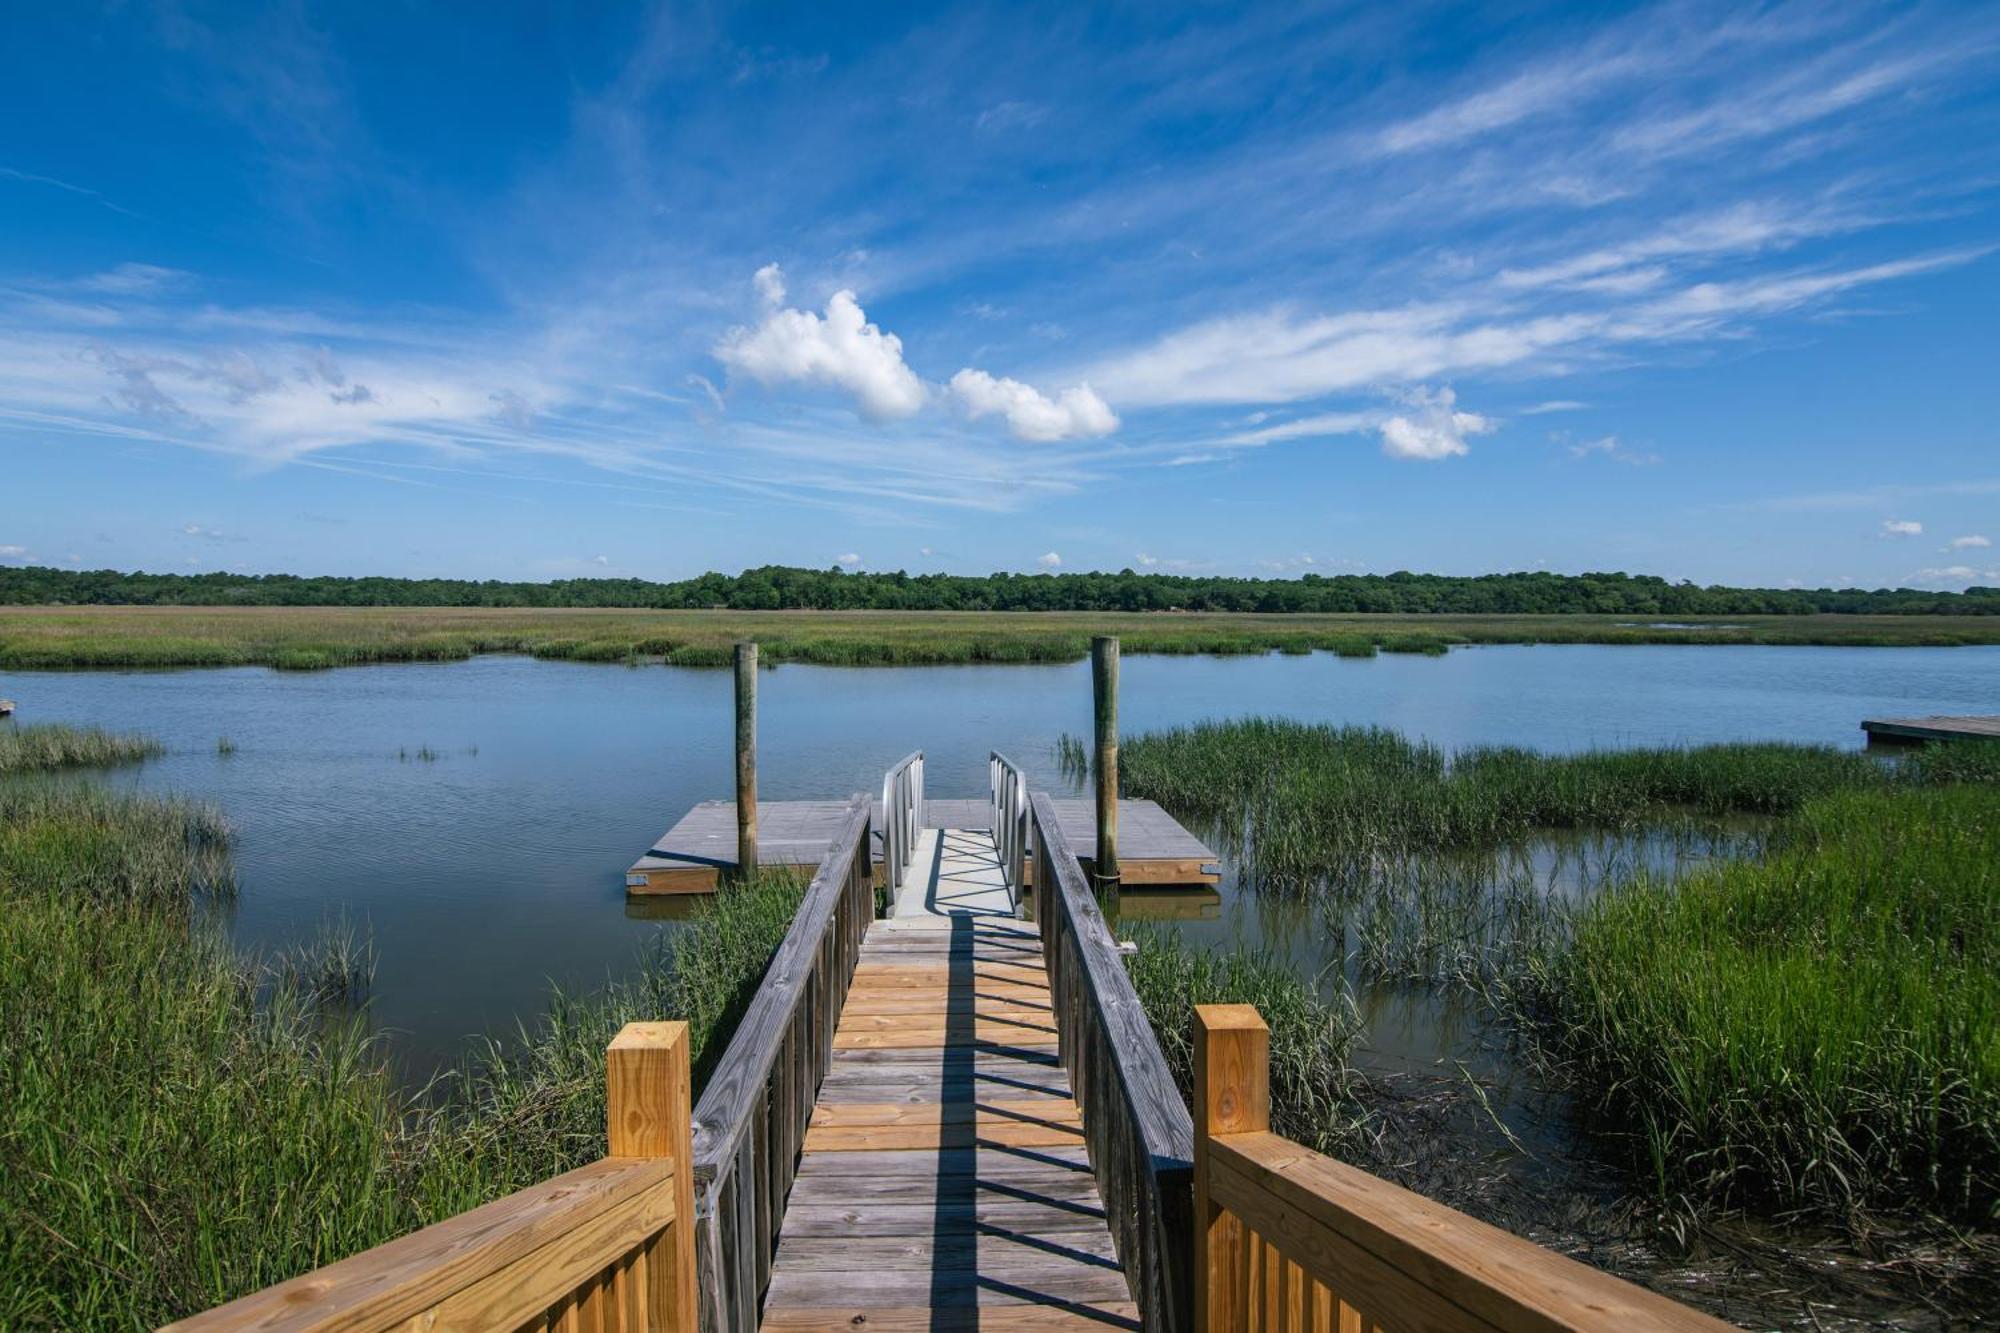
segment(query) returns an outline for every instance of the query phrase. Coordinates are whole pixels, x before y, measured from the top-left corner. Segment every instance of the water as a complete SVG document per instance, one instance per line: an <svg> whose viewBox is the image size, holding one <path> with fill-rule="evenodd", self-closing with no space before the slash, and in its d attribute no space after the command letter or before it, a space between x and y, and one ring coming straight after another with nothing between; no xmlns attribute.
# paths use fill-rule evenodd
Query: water
<svg viewBox="0 0 2000 1333"><path fill-rule="evenodd" d="M539 1010L551 983L587 988L628 971L643 939L668 926L626 912L623 869L694 802L731 792L731 679L728 671L621 667L490 657L457 664L374 666L300 675L257 668L200 671L17 673L3 682L25 721L60 721L150 732L169 746L168 756L108 780L218 800L238 830L235 935L250 950L275 950L342 916L371 935L379 958L372 1012L416 1076L456 1057L469 1033L505 1031ZM1552 750L1764 738L1858 746L1865 715L2000 711L2000 648L1898 649L1631 646L1498 646L1456 650L1446 657L1126 658L1120 705L1126 733L1247 713L1388 726L1444 744L1516 743ZM883 769L913 748L926 750L932 796L982 794L987 750L998 747L1028 768L1034 785L1066 790L1053 755L1057 736L1090 728L1089 666L1083 665L843 669L784 665L760 677L760 778L765 799L828 797L877 788ZM1184 927L1212 940L1271 939L1314 961L1339 953L1337 937L1305 907L1237 893L1231 873L1214 899L1186 898L1164 909L1198 914ZM1431 1011L1384 993L1369 1044L1411 1060L1438 1044Z"/></svg>

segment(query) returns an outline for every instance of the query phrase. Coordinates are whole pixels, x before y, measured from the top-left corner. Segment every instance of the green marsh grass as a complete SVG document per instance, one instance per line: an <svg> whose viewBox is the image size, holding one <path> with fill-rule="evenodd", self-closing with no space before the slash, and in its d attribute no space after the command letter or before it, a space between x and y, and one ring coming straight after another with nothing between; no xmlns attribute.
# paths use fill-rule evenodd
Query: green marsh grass
<svg viewBox="0 0 2000 1333"><path fill-rule="evenodd" d="M1120 750L1122 793L1157 800L1173 814L1214 826L1225 841L1240 841L1252 878L1276 886L1305 885L1417 854L1498 847L1560 830L1639 830L1671 825L1678 819L1790 815L1814 798L1835 792L2000 778L2000 745L1931 746L1895 763L1832 747L1767 742L1550 754L1514 747L1471 747L1454 753L1384 728L1322 726L1275 719L1246 719L1148 733L1127 741ZM1080 748L1058 745L1058 760L1073 777L1088 767Z"/></svg>
<svg viewBox="0 0 2000 1333"><path fill-rule="evenodd" d="M164 754L164 746L150 737L109 732L96 728L83 728L58 723L0 727L0 776L72 768L107 767L137 762Z"/></svg>
<svg viewBox="0 0 2000 1333"><path fill-rule="evenodd" d="M1723 629L1700 623L1671 628L1600 615L1430 615L1070 612L676 611L562 609L50 606L0 608L0 670L266 665L288 670L316 670L364 664L452 662L487 653L513 653L569 661L725 667L737 638L756 638L763 662L866 666L1082 661L1092 634L1117 634L1127 654L1242 654L1324 652L1363 659L1381 652L1440 654L1463 643L1955 645L2000 642L2000 617L1907 615L1731 616Z"/></svg>
<svg viewBox="0 0 2000 1333"><path fill-rule="evenodd" d="M1553 955L1545 980L1550 1042L1610 1123L1628 1128L1659 1191L1726 1203L1843 1211L1870 1205L1920 1205L1956 1219L1989 1226L2000 1219L2000 788L1967 786L1836 793L1809 801L1765 859L1716 865L1671 884L1643 876L1582 908L1569 949Z"/></svg>
<svg viewBox="0 0 2000 1333"><path fill-rule="evenodd" d="M233 893L226 824L211 806L168 798L119 794L72 780L43 777L0 782L0 1243L0 1327L148 1327L208 1307L426 1225L596 1157L603 1151L603 1047L627 1018L688 1017L702 1070L711 1065L788 924L803 886L778 878L726 891L674 936L657 941L633 980L589 996L553 996L546 1015L509 1040L486 1043L455 1072L413 1095L399 1083L363 1009L372 965L369 946L341 925L267 961L238 955L208 905Z"/></svg>
<svg viewBox="0 0 2000 1333"><path fill-rule="evenodd" d="M1136 932L1137 952L1126 957L1127 969L1184 1098L1192 1095L1192 1022L1196 1004L1253 1004L1271 1029L1271 1102L1274 1129L1318 1150L1335 1154L1354 1150L1367 1125L1348 1054L1363 1024L1344 988L1334 1001L1280 959L1258 953L1193 947L1169 931L1146 927Z"/></svg>

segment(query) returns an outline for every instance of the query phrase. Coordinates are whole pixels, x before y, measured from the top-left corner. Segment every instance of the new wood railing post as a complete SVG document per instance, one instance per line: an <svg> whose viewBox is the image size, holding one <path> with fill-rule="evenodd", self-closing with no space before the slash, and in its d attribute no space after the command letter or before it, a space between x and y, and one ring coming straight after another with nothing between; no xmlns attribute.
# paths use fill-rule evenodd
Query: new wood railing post
<svg viewBox="0 0 2000 1333"><path fill-rule="evenodd" d="M1094 704L1096 840L1094 871L1098 890L1117 885L1119 874L1117 851L1118 811L1118 738L1117 705L1119 666L1119 639L1111 636L1095 636L1092 641L1093 699Z"/></svg>
<svg viewBox="0 0 2000 1333"><path fill-rule="evenodd" d="M754 875L758 865L756 750L756 678L759 648L755 642L737 642L734 649L735 750L736 808L738 835L737 873L746 878Z"/></svg>
<svg viewBox="0 0 2000 1333"><path fill-rule="evenodd" d="M649 1247L646 1256L646 1328L694 1333L697 1327L694 1180L691 1122L691 1081L688 1024L675 1021L627 1024L607 1048L606 1119L609 1157L672 1158L675 1204L673 1224Z"/></svg>
<svg viewBox="0 0 2000 1333"><path fill-rule="evenodd" d="M1242 1222L1211 1202L1209 1183L1210 1136L1265 1131L1269 1129L1269 1030L1256 1007L1248 1005L1200 1005L1196 1006L1193 1028L1193 1085L1195 1229L1195 1313L1197 1333L1248 1333L1231 1301L1232 1276L1245 1263L1246 1234Z"/></svg>

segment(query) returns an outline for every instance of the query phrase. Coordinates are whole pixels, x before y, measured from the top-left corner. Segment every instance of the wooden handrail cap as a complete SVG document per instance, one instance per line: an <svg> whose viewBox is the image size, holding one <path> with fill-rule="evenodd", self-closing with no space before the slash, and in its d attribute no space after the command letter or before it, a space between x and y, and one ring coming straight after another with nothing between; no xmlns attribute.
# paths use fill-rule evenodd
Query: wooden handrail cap
<svg viewBox="0 0 2000 1333"><path fill-rule="evenodd" d="M1211 1031L1230 1030L1267 1030L1267 1025L1257 1007L1247 1004L1205 1004L1195 1006L1196 1021L1203 1027Z"/></svg>
<svg viewBox="0 0 2000 1333"><path fill-rule="evenodd" d="M685 1021L667 1021L627 1022L610 1044L610 1049L619 1050L652 1048L670 1046L685 1036L689 1027Z"/></svg>

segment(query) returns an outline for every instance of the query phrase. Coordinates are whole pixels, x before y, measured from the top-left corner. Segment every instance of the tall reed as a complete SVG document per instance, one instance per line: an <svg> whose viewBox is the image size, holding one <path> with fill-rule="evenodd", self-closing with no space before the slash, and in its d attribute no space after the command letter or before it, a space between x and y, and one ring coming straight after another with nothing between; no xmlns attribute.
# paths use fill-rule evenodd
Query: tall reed
<svg viewBox="0 0 2000 1333"><path fill-rule="evenodd" d="M1935 789L1840 793L1816 799L1798 815L1781 847L1763 860L1719 864L1672 884L1645 875L1583 908L1569 948L1553 957L1544 980L1549 1041L1610 1123L1629 1129L1661 1193L1686 1192L1704 1200L1846 1210L1858 1205L1917 1203L1986 1226L2000 1219L2000 789L1967 785Z"/></svg>

